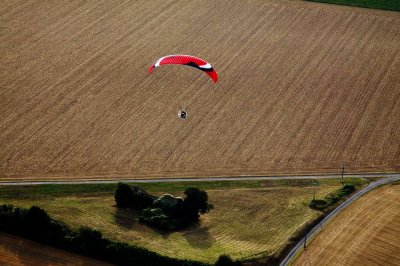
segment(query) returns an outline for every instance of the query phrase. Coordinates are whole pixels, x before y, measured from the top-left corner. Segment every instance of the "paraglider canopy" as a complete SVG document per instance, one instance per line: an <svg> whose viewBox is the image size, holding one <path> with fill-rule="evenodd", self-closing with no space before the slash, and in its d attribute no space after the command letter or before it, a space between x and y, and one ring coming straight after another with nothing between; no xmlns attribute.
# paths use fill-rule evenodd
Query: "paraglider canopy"
<svg viewBox="0 0 400 266"><path fill-rule="evenodd" d="M218 80L218 76L216 72L210 64L202 59L193 56L187 55L167 55L169 56L162 57L159 59L149 67L148 71L149 75L153 70L155 68L161 65L176 64L181 65L185 65L193 67L198 69L206 73L214 82L215 84Z"/></svg>

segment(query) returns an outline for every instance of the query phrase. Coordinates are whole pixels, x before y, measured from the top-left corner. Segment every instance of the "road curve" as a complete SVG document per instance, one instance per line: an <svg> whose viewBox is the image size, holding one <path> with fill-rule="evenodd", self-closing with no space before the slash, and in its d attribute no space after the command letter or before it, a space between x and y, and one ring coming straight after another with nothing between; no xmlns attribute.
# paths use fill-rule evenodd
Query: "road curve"
<svg viewBox="0 0 400 266"><path fill-rule="evenodd" d="M340 178L342 174L320 174L318 175L297 175L275 176L261 176L219 177L191 178L159 178L137 179L113 179L109 180L93 179L71 180L37 181L11 181L0 181L0 186L27 185L35 185L58 184L109 184L121 182L132 183L149 183L172 182L189 182L222 181L234 181L257 180L266 180L289 179L317 179ZM345 177L363 177L367 178L386 177L390 177L395 176L400 174L376 173L359 173L355 174L346 174Z"/></svg>
<svg viewBox="0 0 400 266"><path fill-rule="evenodd" d="M311 239L332 219L339 213L356 200L358 199L369 191L379 186L400 180L400 174L389 174L384 176L385 178L370 183L368 186L357 192L331 212L321 221L310 230L307 234L306 239ZM284 266L289 265L297 253L303 248L305 239L303 237L294 247L282 261L279 266Z"/></svg>

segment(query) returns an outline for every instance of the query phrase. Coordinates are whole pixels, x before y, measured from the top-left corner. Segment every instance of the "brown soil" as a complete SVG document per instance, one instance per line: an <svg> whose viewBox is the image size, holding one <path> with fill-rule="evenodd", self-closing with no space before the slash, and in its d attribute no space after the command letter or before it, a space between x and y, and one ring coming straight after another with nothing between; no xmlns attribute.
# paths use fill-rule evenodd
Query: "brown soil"
<svg viewBox="0 0 400 266"><path fill-rule="evenodd" d="M102 266L111 265L106 263L86 257L57 249L35 242L11 235L1 232L0 233L0 265L20 266L25 265L39 266L48 265L100 265Z"/></svg>
<svg viewBox="0 0 400 266"><path fill-rule="evenodd" d="M338 172L342 161L347 162L347 171L400 171L400 20L399 13L292 1L185 1L181 0L133 1L0 1L0 179L43 178L96 178L166 176L217 176L221 175ZM175 53L190 54L204 58L214 65L221 79L215 86L206 75L195 69L179 66L161 67L148 76L147 69L158 57ZM175 117L180 106L186 106L190 117L183 121Z"/></svg>

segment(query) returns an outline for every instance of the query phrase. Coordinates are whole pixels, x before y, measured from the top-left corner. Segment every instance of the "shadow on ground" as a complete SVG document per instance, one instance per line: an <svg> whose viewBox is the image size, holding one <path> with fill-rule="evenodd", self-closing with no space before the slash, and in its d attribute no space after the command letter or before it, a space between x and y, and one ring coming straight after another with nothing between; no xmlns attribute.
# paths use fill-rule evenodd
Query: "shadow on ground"
<svg viewBox="0 0 400 266"><path fill-rule="evenodd" d="M215 239L209 232L209 228L205 226L202 226L201 223L196 223L196 224L188 228L184 231L182 233L185 238L192 247L201 249L205 249L210 248L215 241Z"/></svg>
<svg viewBox="0 0 400 266"><path fill-rule="evenodd" d="M134 211L128 208L116 208L115 206L114 220L118 226L127 229L132 229L133 225L138 221L138 214Z"/></svg>

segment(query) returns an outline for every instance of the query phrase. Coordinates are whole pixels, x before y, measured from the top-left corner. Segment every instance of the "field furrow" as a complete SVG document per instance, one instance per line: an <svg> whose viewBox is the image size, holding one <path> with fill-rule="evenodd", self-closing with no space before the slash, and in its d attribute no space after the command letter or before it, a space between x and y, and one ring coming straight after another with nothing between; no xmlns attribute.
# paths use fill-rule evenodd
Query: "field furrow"
<svg viewBox="0 0 400 266"><path fill-rule="evenodd" d="M149 2L140 0L119 2L99 1L61 3L44 1L13 1L0 3L0 179L38 178L192 176L337 172L344 160L347 171L398 171L400 163L400 75L400 16L392 12L292 1L219 1L215 2L174 0ZM161 67L148 76L147 69L158 57L173 53L190 54L204 58L214 66L220 77L218 84L212 84L207 77L196 69L178 66ZM179 107L187 107L189 117L185 122L176 118Z"/></svg>

